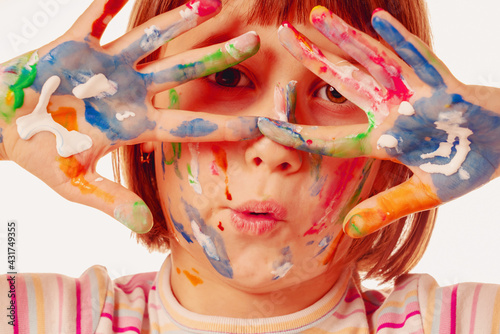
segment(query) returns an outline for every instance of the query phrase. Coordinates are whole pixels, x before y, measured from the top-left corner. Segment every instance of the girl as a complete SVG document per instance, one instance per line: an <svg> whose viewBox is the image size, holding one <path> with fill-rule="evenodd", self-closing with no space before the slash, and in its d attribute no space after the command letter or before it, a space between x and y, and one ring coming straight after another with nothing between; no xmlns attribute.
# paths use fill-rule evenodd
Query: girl
<svg viewBox="0 0 500 334"><path fill-rule="evenodd" d="M157 274L141 274L111 282L100 267L93 267L77 280L55 275L20 275L17 279L13 330L33 330L37 326L50 332L97 331L173 332L178 331L209 332L327 332L376 330L439 331L461 327L479 331L485 323L494 331L498 323L494 308L498 287L475 285L438 288L429 277L404 275L419 259L432 230L433 212L418 213L407 219L401 217L431 207L462 194L498 175L498 92L492 88L489 102L475 101L471 89L458 83L405 28L386 12L378 10L372 21L375 28L405 61L361 31L355 31L322 6L311 11L312 26L305 23L313 4L285 3L271 12L264 2L229 1L211 23L170 40L220 10L216 1L193 1L143 24L149 18L176 7L177 3L148 1L136 3L135 30L101 49L97 43L110 17L117 12L123 1L96 1L69 33L51 45L6 65L5 79L7 83L2 128L4 157L23 165L68 198L102 209L141 234L139 238L151 248L170 248L171 254ZM420 2L349 5L337 2L326 4L353 25L375 38L375 32L369 28L371 12L380 6L392 11L409 30L429 42L423 6ZM122 163L129 186L144 200L95 174L93 167L98 157L118 145L141 143L121 151ZM388 280L398 278L390 295L360 290L359 272ZM52 143L33 167L25 156L31 150L40 150L42 140ZM381 191L403 182L408 172L388 159L407 164L414 174L411 180L381 195ZM276 43L277 37L310 71L301 65ZM169 39L168 45L142 62L138 61ZM53 304L42 297L53 290L60 298ZM348 234L357 237L381 229L371 236L354 240L344 235L342 221ZM275 35L275 21L291 20ZM450 153L432 153L442 146L450 147ZM84 62L75 62L74 52L84 56ZM269 139L302 149L289 149ZM63 114L64 122L49 123ZM262 49L256 54L259 34ZM256 125L267 137L260 138ZM48 129L60 139L53 141ZM180 110L197 110L195 115ZM466 298L475 295L472 305ZM244 63L235 64L256 53Z"/></svg>

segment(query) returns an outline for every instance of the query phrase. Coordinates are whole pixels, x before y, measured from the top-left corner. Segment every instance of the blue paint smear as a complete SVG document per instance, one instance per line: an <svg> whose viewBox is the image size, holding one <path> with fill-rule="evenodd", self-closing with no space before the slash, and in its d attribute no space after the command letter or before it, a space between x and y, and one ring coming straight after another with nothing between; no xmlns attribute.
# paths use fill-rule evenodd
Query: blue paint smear
<svg viewBox="0 0 500 334"><path fill-rule="evenodd" d="M323 188L327 180L328 176L329 175L325 175L323 176L313 183L313 185L309 188L311 196L314 197L318 196L321 191Z"/></svg>
<svg viewBox="0 0 500 334"><path fill-rule="evenodd" d="M282 259L273 263L273 269L275 269L275 270L284 265L287 263L292 263L292 254L289 246L285 247L286 248L281 249ZM272 280L276 280L282 277L282 276L277 275L273 277Z"/></svg>
<svg viewBox="0 0 500 334"><path fill-rule="evenodd" d="M308 242L307 241L306 246L310 246L310 245L314 244L314 242L316 241L312 240Z"/></svg>
<svg viewBox="0 0 500 334"><path fill-rule="evenodd" d="M43 85L49 77L56 75L61 78L61 84L53 95L71 95L74 87L85 82L94 75L103 74L110 80L118 84L117 91L114 95L101 98L90 98L84 99L85 107L85 116L88 123L102 131L112 141L136 139L140 134L155 128L156 123L148 119L146 101L147 92L152 80L150 74L143 74L135 71L131 64L125 64L123 59L119 56L112 56L97 51L84 42L69 41L58 46L41 58L37 66L38 73L32 88L39 93ZM131 111L135 113L135 117L128 118L122 122L116 119L116 112Z"/></svg>
<svg viewBox="0 0 500 334"><path fill-rule="evenodd" d="M318 244L318 247L322 247L321 248L317 254L316 253L315 257L318 256L324 252L328 247L333 239L334 238L330 235L327 235L329 236L325 236Z"/></svg>
<svg viewBox="0 0 500 334"><path fill-rule="evenodd" d="M185 121L176 129L171 130L170 133L175 136L183 138L188 137L202 137L210 134L218 129L217 124L211 122L201 118L197 118L190 121Z"/></svg>
<svg viewBox="0 0 500 334"><path fill-rule="evenodd" d="M497 144L500 140L500 117L492 112L463 100L461 96L456 94L448 94L443 88L434 92L433 96L419 99L414 105L415 115L409 117L401 115L396 120L393 128L386 133L398 139L399 144L397 149L386 148L386 152L408 166L419 166L428 162L435 164L446 164L457 154L454 146L450 157L437 157L426 159L420 158L422 154L435 151L439 146L439 142L446 142L447 136L445 131L437 129L434 123L442 112L455 110L463 112L463 118L467 121L459 126L469 128L474 133L468 137L471 149L462 165L463 169L470 174L470 179L462 180L458 173L448 176L436 173L430 175L437 190L437 194L441 200L445 202L465 194L489 181L495 170L500 165L500 148Z"/></svg>
<svg viewBox="0 0 500 334"><path fill-rule="evenodd" d="M378 17L374 17L372 21L372 25L379 35L392 46L405 62L413 68L420 79L430 86L435 88L444 87L445 85L443 78L439 73L417 49L414 45L407 41L395 27L387 21Z"/></svg>
<svg viewBox="0 0 500 334"><path fill-rule="evenodd" d="M182 199L185 209L190 221L194 221L199 227L201 232L202 233L210 237L211 240L215 246L219 259L217 260L208 255L204 248L204 252L207 258L215 269L223 276L229 278L233 278L233 271L226 251L225 246L223 239L219 233L213 227L207 226L205 222L202 218L198 210Z"/></svg>
<svg viewBox="0 0 500 334"><path fill-rule="evenodd" d="M3 137L2 133L3 129L1 127L0 130L0 143L3 143Z"/></svg>
<svg viewBox="0 0 500 334"><path fill-rule="evenodd" d="M184 238L188 243L193 243L194 236L193 236L186 232L183 225L175 220L172 215L170 211L168 209L170 218L175 228ZM168 197L169 206L170 208L171 202L170 197L169 199Z"/></svg>

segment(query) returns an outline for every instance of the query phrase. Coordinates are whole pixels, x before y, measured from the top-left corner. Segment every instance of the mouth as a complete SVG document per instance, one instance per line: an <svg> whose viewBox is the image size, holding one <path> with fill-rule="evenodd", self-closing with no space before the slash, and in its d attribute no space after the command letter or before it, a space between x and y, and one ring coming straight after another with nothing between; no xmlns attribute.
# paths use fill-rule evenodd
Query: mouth
<svg viewBox="0 0 500 334"><path fill-rule="evenodd" d="M285 208L276 202L271 200L265 201L250 201L232 210L231 220L235 228L240 232L252 235L262 235L273 230L278 223L285 220L287 214Z"/></svg>

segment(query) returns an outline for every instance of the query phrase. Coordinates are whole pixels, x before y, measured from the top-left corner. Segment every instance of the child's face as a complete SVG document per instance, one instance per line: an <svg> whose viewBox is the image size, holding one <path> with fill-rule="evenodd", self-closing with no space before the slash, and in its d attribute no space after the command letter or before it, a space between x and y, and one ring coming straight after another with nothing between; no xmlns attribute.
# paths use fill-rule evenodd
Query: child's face
<svg viewBox="0 0 500 334"><path fill-rule="evenodd" d="M346 159L323 157L287 148L262 137L258 139L236 142L177 144L165 143L155 147L159 193L170 228L178 241L172 239L173 264L182 270L194 268L202 276L217 276L232 285L255 291L274 289L320 278L332 270L343 270L338 266L332 266L343 256L350 241L349 237L342 238L342 220L349 209L369 192L379 163L364 158ZM261 39L261 50L253 57L229 70L178 87L179 109L240 116L263 116L279 118L275 108L275 88L278 83L283 88L292 80L296 81L297 101L294 116L298 123L325 125L365 123L365 113L335 92L328 92L329 86L310 72L289 54L278 42L276 26L246 25L242 15L249 1L232 1L216 18L172 41L167 47L167 55L231 39L250 30L256 31ZM297 27L322 49L346 57L337 48L310 26ZM171 105L172 92L156 96L156 106L165 108ZM176 254L183 254L181 263L175 262Z"/></svg>

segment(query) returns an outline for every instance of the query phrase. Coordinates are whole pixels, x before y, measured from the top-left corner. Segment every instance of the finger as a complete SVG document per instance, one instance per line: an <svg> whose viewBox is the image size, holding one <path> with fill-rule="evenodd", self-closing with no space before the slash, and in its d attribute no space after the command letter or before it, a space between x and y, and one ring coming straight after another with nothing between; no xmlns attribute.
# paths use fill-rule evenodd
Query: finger
<svg viewBox="0 0 500 334"><path fill-rule="evenodd" d="M73 36L79 37L83 39L90 35L98 40L100 40L107 26L113 17L121 10L128 0L94 0L87 10L81 15L70 30Z"/></svg>
<svg viewBox="0 0 500 334"><path fill-rule="evenodd" d="M436 207L442 203L430 186L424 184L414 176L407 181L395 187L378 194L364 201L350 211L344 221L344 231L350 236L354 238L359 238L374 232L407 215Z"/></svg>
<svg viewBox="0 0 500 334"><path fill-rule="evenodd" d="M179 110L159 110L154 113L153 119L155 124L154 129L146 132L137 138L126 144L135 144L146 141L177 142L196 142L237 141L250 139L262 136L257 125L257 117L239 117L218 115L209 113L194 112Z"/></svg>
<svg viewBox="0 0 500 334"><path fill-rule="evenodd" d="M389 100L395 96L403 101L408 101L413 94L406 84L402 73L410 73L410 68L391 51L376 40L364 33L351 27L345 22L326 8L321 6L317 6L311 11L310 18L312 24L326 37L365 67L374 78L388 90L387 99Z"/></svg>
<svg viewBox="0 0 500 334"><path fill-rule="evenodd" d="M155 93L171 88L175 82L175 86L188 81L218 72L235 65L253 55L258 51L260 45L258 35L254 32L249 32L227 42L197 50L193 50L171 57L157 61L141 69L141 72L150 72L148 75L152 83L150 90Z"/></svg>
<svg viewBox="0 0 500 334"><path fill-rule="evenodd" d="M59 162L60 168L69 179L70 181L54 188L58 193L69 200L95 208L111 216L133 231L139 233L146 233L152 228L153 222L152 214L147 206L136 194L117 183L104 178L96 173L86 172L86 168L74 156L67 158L59 158Z"/></svg>
<svg viewBox="0 0 500 334"><path fill-rule="evenodd" d="M444 74L449 72L445 65L434 55L427 45L411 33L400 23L388 13L384 11L377 11L372 18L372 25L377 32L384 40L388 42L405 62L412 67L415 72L420 79L431 87L438 88L446 86L442 76L440 72Z"/></svg>
<svg viewBox="0 0 500 334"><path fill-rule="evenodd" d="M297 125L285 122L274 120L268 118L260 117L258 121L258 125L262 134L274 141L285 146L291 147L312 153L336 157L345 157L372 156L372 145L365 125L335 126L326 126L322 127Z"/></svg>
<svg viewBox="0 0 500 334"><path fill-rule="evenodd" d="M105 46L112 52L116 54L121 53L122 57L131 63L135 63L174 38L207 20L215 15L220 11L221 5L220 0L191 0L187 4L153 18L141 25L135 28L115 41Z"/></svg>
<svg viewBox="0 0 500 334"><path fill-rule="evenodd" d="M370 110L374 111L376 124L380 124L389 113L384 102L383 86L382 88L373 77L363 72L353 65L344 59L333 54L328 54L328 60L324 55L322 51L309 41L288 23L281 26L279 30L279 39L283 46L298 60L311 71L326 82L333 86L344 96L365 111Z"/></svg>

